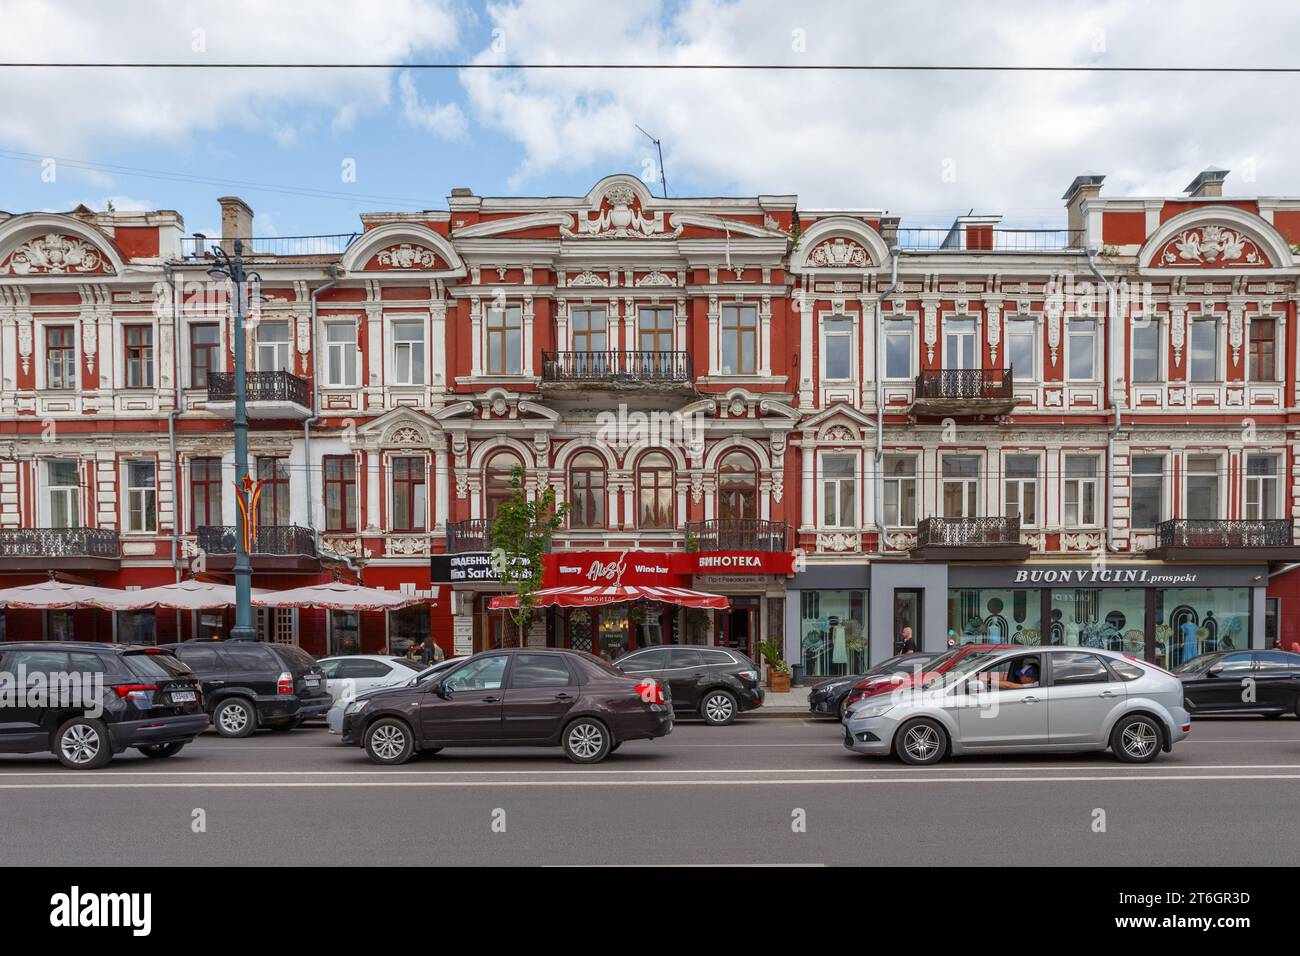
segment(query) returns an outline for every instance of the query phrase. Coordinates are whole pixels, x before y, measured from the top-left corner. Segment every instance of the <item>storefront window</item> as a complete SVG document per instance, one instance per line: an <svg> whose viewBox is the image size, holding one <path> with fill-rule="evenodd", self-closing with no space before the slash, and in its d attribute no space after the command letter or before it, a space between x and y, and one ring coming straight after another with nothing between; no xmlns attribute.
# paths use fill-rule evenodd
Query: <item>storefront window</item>
<svg viewBox="0 0 1300 956"><path fill-rule="evenodd" d="M120 643L152 645L156 643L155 614L154 610L118 612L116 618L116 641Z"/></svg>
<svg viewBox="0 0 1300 956"><path fill-rule="evenodd" d="M1039 589L951 589L948 593L948 625L951 635L959 644L982 643L1011 643L1027 645L1038 645L1042 643L1041 618L1041 601Z"/></svg>
<svg viewBox="0 0 1300 956"><path fill-rule="evenodd" d="M1145 648L1145 591L1141 589L1109 588L1052 589L1049 634L1049 644L1100 648L1143 656Z"/></svg>
<svg viewBox="0 0 1300 956"><path fill-rule="evenodd" d="M1179 588L1158 590L1156 596L1156 664L1172 669L1200 654L1248 648L1250 631L1250 588Z"/></svg>
<svg viewBox="0 0 1300 956"><path fill-rule="evenodd" d="M417 606L390 612L388 616L389 631L388 638L388 649L390 654L405 655L411 646L430 637L430 613L427 606Z"/></svg>
<svg viewBox="0 0 1300 956"><path fill-rule="evenodd" d="M331 656L355 654L360 653L359 626L359 614L354 612L329 611L328 615L329 619L329 652Z"/></svg>
<svg viewBox="0 0 1300 956"><path fill-rule="evenodd" d="M607 606L600 609L598 634L599 638L599 654L610 660L616 659L629 649L629 606L624 604Z"/></svg>
<svg viewBox="0 0 1300 956"><path fill-rule="evenodd" d="M866 620L868 601L868 590L805 590L801 592L801 654L806 677L862 674L868 667L868 630Z"/></svg>

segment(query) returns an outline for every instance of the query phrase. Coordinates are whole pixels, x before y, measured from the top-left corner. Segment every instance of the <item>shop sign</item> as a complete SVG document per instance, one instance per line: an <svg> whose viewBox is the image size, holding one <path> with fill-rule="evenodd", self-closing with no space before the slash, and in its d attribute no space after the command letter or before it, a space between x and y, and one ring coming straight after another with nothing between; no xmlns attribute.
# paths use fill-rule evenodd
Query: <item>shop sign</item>
<svg viewBox="0 0 1300 956"><path fill-rule="evenodd" d="M500 576L492 558L492 552L468 552L453 554L436 554L431 557L431 579L433 583L444 584L453 584L483 582L487 583L500 581ZM526 560L520 559L519 567L527 568Z"/></svg>
<svg viewBox="0 0 1300 956"><path fill-rule="evenodd" d="M675 568L682 574L738 574L789 575L794 573L794 552L720 551L673 554Z"/></svg>
<svg viewBox="0 0 1300 956"><path fill-rule="evenodd" d="M1114 564L1106 565L1067 565L988 567L949 567L948 586L958 588L987 587L1042 587L1046 586L1093 587L1194 587L1253 586L1263 583L1264 565L1187 566L1177 565L1126 567Z"/></svg>
<svg viewBox="0 0 1300 956"><path fill-rule="evenodd" d="M567 586L612 586L622 584L639 586L690 587L690 581L675 568L672 552L630 551L591 551L550 553L543 556L543 583L544 587Z"/></svg>
<svg viewBox="0 0 1300 956"><path fill-rule="evenodd" d="M465 656L473 653L473 616L458 616L453 619L453 644L455 656Z"/></svg>

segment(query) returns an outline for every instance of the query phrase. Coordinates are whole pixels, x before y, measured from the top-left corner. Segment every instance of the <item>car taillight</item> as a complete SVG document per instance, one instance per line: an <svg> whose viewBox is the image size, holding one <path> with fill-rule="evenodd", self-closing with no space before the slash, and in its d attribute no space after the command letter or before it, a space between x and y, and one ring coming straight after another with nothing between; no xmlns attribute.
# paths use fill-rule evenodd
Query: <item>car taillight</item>
<svg viewBox="0 0 1300 956"><path fill-rule="evenodd" d="M845 707L848 707L869 695L866 690L853 690L847 697L845 701Z"/></svg>
<svg viewBox="0 0 1300 956"><path fill-rule="evenodd" d="M291 672L284 672L278 677L277 688L278 695L292 695L294 692L293 678Z"/></svg>
<svg viewBox="0 0 1300 956"><path fill-rule="evenodd" d="M640 697L643 702L654 704L664 704L664 697L662 685L658 682L653 680L646 680L637 683L635 688Z"/></svg>
<svg viewBox="0 0 1300 956"><path fill-rule="evenodd" d="M156 685L132 684L114 685L112 688L120 699L126 699L133 694L137 693L158 691L159 687Z"/></svg>
<svg viewBox="0 0 1300 956"><path fill-rule="evenodd" d="M752 670L744 670L737 672L737 676L746 680L757 681L758 677L757 673Z"/></svg>

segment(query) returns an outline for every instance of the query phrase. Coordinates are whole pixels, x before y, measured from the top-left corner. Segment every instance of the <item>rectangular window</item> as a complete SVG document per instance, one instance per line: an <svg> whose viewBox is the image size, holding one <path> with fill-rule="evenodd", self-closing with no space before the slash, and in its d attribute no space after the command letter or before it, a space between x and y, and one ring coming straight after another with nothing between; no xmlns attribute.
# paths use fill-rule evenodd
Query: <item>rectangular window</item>
<svg viewBox="0 0 1300 956"><path fill-rule="evenodd" d="M1246 463L1246 519L1251 520L1267 520L1280 518L1278 461L1276 457L1271 455L1248 455Z"/></svg>
<svg viewBox="0 0 1300 956"><path fill-rule="evenodd" d="M394 385L425 385L425 346L424 325L422 321L401 320L392 323Z"/></svg>
<svg viewBox="0 0 1300 956"><path fill-rule="evenodd" d="M123 326L125 388L152 388L154 383L153 333L152 326L144 325Z"/></svg>
<svg viewBox="0 0 1300 956"><path fill-rule="evenodd" d="M887 456L884 460L884 522L887 527L914 527L916 523L916 459L911 456Z"/></svg>
<svg viewBox="0 0 1300 956"><path fill-rule="evenodd" d="M948 518L976 517L979 513L978 504L979 457L974 456L945 456L942 461L942 489L943 517Z"/></svg>
<svg viewBox="0 0 1300 956"><path fill-rule="evenodd" d="M156 463L150 459L124 462L125 506L124 527L127 532L155 532L157 527L157 497L155 475Z"/></svg>
<svg viewBox="0 0 1300 956"><path fill-rule="evenodd" d="M673 319L672 308L639 308L638 313L638 349L643 352L658 353L673 351L674 344Z"/></svg>
<svg viewBox="0 0 1300 956"><path fill-rule="evenodd" d="M1220 459L1213 455L1192 455L1187 458L1186 501L1186 516L1191 519L1204 520L1220 520Z"/></svg>
<svg viewBox="0 0 1300 956"><path fill-rule="evenodd" d="M609 349L608 338L608 320L606 308L571 308L571 331L572 351L587 357L589 362L594 362L596 353L603 360Z"/></svg>
<svg viewBox="0 0 1300 956"><path fill-rule="evenodd" d="M1215 382L1219 380L1218 333L1218 322L1213 319L1198 319L1191 322L1189 367L1191 382Z"/></svg>
<svg viewBox="0 0 1300 956"><path fill-rule="evenodd" d="M1097 523L1097 512L1099 485L1097 458L1091 455L1066 455L1064 459L1065 497L1063 522L1067 529L1086 527L1094 527Z"/></svg>
<svg viewBox="0 0 1300 956"><path fill-rule="evenodd" d="M271 321L264 320L257 323L255 334L255 363L258 372L289 371L289 327L287 322Z"/></svg>
<svg viewBox="0 0 1300 956"><path fill-rule="evenodd" d="M953 370L975 369L979 367L977 325L976 320L972 318L953 318L944 322L944 369Z"/></svg>
<svg viewBox="0 0 1300 956"><path fill-rule="evenodd" d="M1096 377L1095 357L1097 322L1091 319L1072 318L1068 321L1067 338L1067 354L1069 379L1080 381L1093 381Z"/></svg>
<svg viewBox="0 0 1300 956"><path fill-rule="evenodd" d="M1160 456L1133 456L1131 466L1132 473L1130 502L1132 527L1136 529L1153 529L1163 520L1164 506L1164 459Z"/></svg>
<svg viewBox="0 0 1300 956"><path fill-rule="evenodd" d="M852 379L854 353L853 344L853 321L851 317L835 315L823 319L823 342L825 379L840 381Z"/></svg>
<svg viewBox="0 0 1300 956"><path fill-rule="evenodd" d="M1037 377L1037 324L1034 319L1014 318L1006 322L1006 343L1005 354L1016 381L1035 381Z"/></svg>
<svg viewBox="0 0 1300 956"><path fill-rule="evenodd" d="M1008 518L1019 517L1022 527L1034 527L1038 525L1037 504L1038 458L1032 455L1017 455L1007 457L1005 468L1005 514Z"/></svg>
<svg viewBox="0 0 1300 956"><path fill-rule="evenodd" d="M190 372L189 385L193 388L207 388L209 372L221 370L220 349L220 328L218 324L204 323L190 325Z"/></svg>
<svg viewBox="0 0 1300 956"><path fill-rule="evenodd" d="M822 526L828 528L851 528L857 526L856 498L856 458L851 455L827 455L822 456Z"/></svg>
<svg viewBox="0 0 1300 956"><path fill-rule="evenodd" d="M806 675L812 677L843 676L862 673L868 668L868 648L869 594L868 590L821 590L805 589L800 592L800 629L798 645L802 653L796 660L802 664Z"/></svg>
<svg viewBox="0 0 1300 956"><path fill-rule="evenodd" d="M323 467L325 502L325 523L327 532L356 532L356 516L357 488L355 458L351 456L325 456L323 460Z"/></svg>
<svg viewBox="0 0 1300 956"><path fill-rule="evenodd" d="M486 323L487 357L487 374L522 374L522 310L520 305L508 305L503 308L489 308Z"/></svg>
<svg viewBox="0 0 1300 956"><path fill-rule="evenodd" d="M115 616L115 639L118 643L142 645L156 645L156 616L153 610L117 612Z"/></svg>
<svg viewBox="0 0 1300 956"><path fill-rule="evenodd" d="M73 389L77 387L76 365L75 328L71 326L46 326L45 331L46 365L46 376L45 387L52 390L61 389Z"/></svg>
<svg viewBox="0 0 1300 956"><path fill-rule="evenodd" d="M80 509L80 484L78 463L74 460L48 460L46 464L46 474L48 514L48 526L52 528L72 528L81 526Z"/></svg>
<svg viewBox="0 0 1300 956"><path fill-rule="evenodd" d="M219 458L194 458L190 463L191 528L195 530L204 527L220 526L222 522L221 493L221 462Z"/></svg>
<svg viewBox="0 0 1300 956"><path fill-rule="evenodd" d="M260 457L256 459L257 476L262 484L257 506L257 523L259 527L275 526L280 527L291 525L288 463L287 459L278 457Z"/></svg>
<svg viewBox="0 0 1300 956"><path fill-rule="evenodd" d="M392 485L393 491L392 530L396 532L420 532L426 530L426 508L425 459L413 457L392 458L391 464L393 471Z"/></svg>
<svg viewBox="0 0 1300 956"><path fill-rule="evenodd" d="M1161 333L1160 324L1156 319L1135 320L1132 333L1132 376L1134 382L1149 383L1162 381L1161 342Z"/></svg>
<svg viewBox="0 0 1300 956"><path fill-rule="evenodd" d="M1276 380L1276 335L1277 325L1276 320L1269 318L1255 318L1249 323L1248 372L1249 380L1259 382L1271 382Z"/></svg>
<svg viewBox="0 0 1300 956"><path fill-rule="evenodd" d="M355 324L349 321L329 323L325 325L326 349L326 384L330 387L357 387L357 333Z"/></svg>
<svg viewBox="0 0 1300 956"><path fill-rule="evenodd" d="M736 375L755 374L757 370L758 342L758 327L757 310L753 304L723 304L720 327L721 345L721 374L726 375Z"/></svg>
<svg viewBox="0 0 1300 956"><path fill-rule="evenodd" d="M911 379L913 374L913 322L909 319L886 319L885 324L885 378L897 380Z"/></svg>

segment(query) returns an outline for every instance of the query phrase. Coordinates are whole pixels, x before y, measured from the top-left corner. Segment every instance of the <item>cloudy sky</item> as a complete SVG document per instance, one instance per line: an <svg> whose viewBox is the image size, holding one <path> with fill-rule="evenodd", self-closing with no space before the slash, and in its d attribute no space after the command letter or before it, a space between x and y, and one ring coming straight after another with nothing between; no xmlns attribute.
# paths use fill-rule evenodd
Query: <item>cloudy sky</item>
<svg viewBox="0 0 1300 956"><path fill-rule="evenodd" d="M1300 194L1300 129L1292 117L1300 76L1215 74L851 73L841 71L409 70L408 63L666 63L1293 66L1300 7L1285 0L1257 0L1241 8L1219 2L927 2L723 0L400 0L224 1L133 0L105 3L0 0L0 61L124 61L396 64L393 69L133 70L0 69L0 208L13 212L75 206L178 209L190 231L218 232L217 195L240 194L256 209L258 236L351 232L362 210L443 208L450 188L467 185L480 195L581 195L601 176L621 170L658 180L653 151L637 124L661 137L671 195L798 193L801 205L884 208L913 225L943 224L960 212L1002 213L1010 225L1064 225L1059 195L1078 172L1105 172L1107 195L1177 194L1206 165L1230 168L1229 194Z"/></svg>

